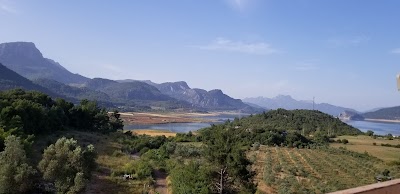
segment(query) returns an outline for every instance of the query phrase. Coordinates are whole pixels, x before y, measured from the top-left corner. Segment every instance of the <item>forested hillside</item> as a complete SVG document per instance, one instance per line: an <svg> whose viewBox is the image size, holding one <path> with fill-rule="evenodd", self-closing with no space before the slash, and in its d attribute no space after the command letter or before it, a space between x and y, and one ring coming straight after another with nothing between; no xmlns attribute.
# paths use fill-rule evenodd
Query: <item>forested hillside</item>
<svg viewBox="0 0 400 194"><path fill-rule="evenodd" d="M84 88L73 87L59 82L54 80L46 79L42 78L44 79L39 79L33 80L33 84L34 83L43 87L55 93L68 97L78 99L84 99L95 100L99 102L110 102L112 101L108 95L102 92L91 90L87 88L83 87Z"/></svg>
<svg viewBox="0 0 400 194"><path fill-rule="evenodd" d="M372 112L370 112L362 114L363 117L371 119L382 119L395 120L399 120L400 118L400 106L396 106L398 107L393 107L380 109L376 111Z"/></svg>
<svg viewBox="0 0 400 194"><path fill-rule="evenodd" d="M99 133L107 133L122 129L123 125L117 112L109 115L103 108L101 108L94 102L86 100L82 100L80 104L75 105L62 99L58 99L54 100L47 95L36 91L27 92L20 89L0 92L0 193L78 193L85 189L85 186L90 179L92 171L97 167L95 162L96 154L95 148L91 145L82 146L75 140L62 137L55 141L51 141L47 138L47 145L38 150L32 146L34 142L39 141L58 132L71 130L84 131Z"/></svg>
<svg viewBox="0 0 400 194"><path fill-rule="evenodd" d="M9 69L2 64L0 62L0 91L13 89L18 88L22 88L28 90L35 90L50 93L50 91L44 88L33 83L29 80L24 77L21 76L15 72Z"/></svg>
<svg viewBox="0 0 400 194"><path fill-rule="evenodd" d="M302 134L306 136L308 135L312 135L318 132L328 135L362 134L361 131L339 120L339 119L326 114L319 111L305 110L293 110L277 109L279 110L274 110L261 114L252 116L242 119L233 121L233 123L238 126L244 129L251 130L263 129L267 130L294 131Z"/></svg>

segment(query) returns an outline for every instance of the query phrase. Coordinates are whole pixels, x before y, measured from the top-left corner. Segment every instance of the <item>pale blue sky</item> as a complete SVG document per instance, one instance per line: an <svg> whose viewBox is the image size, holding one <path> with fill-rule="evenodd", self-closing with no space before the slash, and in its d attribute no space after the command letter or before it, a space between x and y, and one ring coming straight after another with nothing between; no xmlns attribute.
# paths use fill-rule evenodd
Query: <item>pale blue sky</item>
<svg viewBox="0 0 400 194"><path fill-rule="evenodd" d="M61 1L45 0L0 0L0 42L25 41L34 42L46 57L59 62L70 71L90 77L101 77L113 79L147 79L157 82L185 80L192 87L208 89L219 88L232 97L238 98L264 96L271 97L280 94L288 94L297 99L308 100L315 96L317 102L325 102L357 109L363 111L371 108L400 105L400 94L396 88L395 76L400 72L400 1L396 0L203 0L134 0L130 1L70 0Z"/></svg>

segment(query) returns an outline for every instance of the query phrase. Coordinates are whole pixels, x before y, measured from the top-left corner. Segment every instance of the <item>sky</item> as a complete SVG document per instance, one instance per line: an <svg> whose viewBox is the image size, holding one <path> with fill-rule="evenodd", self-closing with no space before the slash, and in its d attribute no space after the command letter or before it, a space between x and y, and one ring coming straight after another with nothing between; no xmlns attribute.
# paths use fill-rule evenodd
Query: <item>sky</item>
<svg viewBox="0 0 400 194"><path fill-rule="evenodd" d="M289 95L300 100L311 100L314 96L317 103L325 102L364 111L375 108L400 105L400 94L396 86L396 76L400 71L400 1L396 0L236 0L144 0L120 0L116 1L98 0L68 0L63 1L43 0L0 0L0 42L26 41L35 43L45 57L55 60L72 72L92 78L151 80L157 83L185 80L192 88L221 89L227 94L235 98L284 95Z"/></svg>

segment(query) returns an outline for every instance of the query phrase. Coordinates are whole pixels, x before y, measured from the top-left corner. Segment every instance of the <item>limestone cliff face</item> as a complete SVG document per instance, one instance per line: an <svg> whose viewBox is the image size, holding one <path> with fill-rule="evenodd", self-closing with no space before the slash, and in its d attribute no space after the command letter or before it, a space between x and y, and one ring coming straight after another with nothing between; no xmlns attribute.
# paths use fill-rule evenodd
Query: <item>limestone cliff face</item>
<svg viewBox="0 0 400 194"><path fill-rule="evenodd" d="M250 111L255 109L248 105L244 104L240 99L235 99L225 94L220 90L216 89L216 90L207 91L202 89L193 88L195 89L190 88L186 82L181 81L179 82L170 82L158 84L152 83L154 86L164 94L177 99L188 102L193 106L202 108L210 110L243 110Z"/></svg>
<svg viewBox="0 0 400 194"><path fill-rule="evenodd" d="M89 79L77 74L73 74L63 67L58 63L50 59L44 58L41 52L36 47L34 43L28 42L13 42L11 43L4 43L0 44L0 63L1 63L8 68L25 77L32 80L42 78L55 80L67 84L81 84L86 82Z"/></svg>

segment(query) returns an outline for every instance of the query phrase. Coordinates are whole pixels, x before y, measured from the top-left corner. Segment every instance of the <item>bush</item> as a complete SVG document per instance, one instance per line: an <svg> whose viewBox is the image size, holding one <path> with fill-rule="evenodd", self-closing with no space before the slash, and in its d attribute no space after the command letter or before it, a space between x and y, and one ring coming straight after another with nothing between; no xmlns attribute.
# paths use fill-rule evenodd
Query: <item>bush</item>
<svg viewBox="0 0 400 194"><path fill-rule="evenodd" d="M12 135L5 138L5 150L0 153L0 193L24 193L30 190L32 186L32 177L36 172L32 167L27 164L27 160L25 152L22 144L19 138Z"/></svg>
<svg viewBox="0 0 400 194"><path fill-rule="evenodd" d="M141 160L139 160L135 165L135 167L136 173L139 179L144 179L151 176L152 172L152 169L149 163L149 162Z"/></svg>
<svg viewBox="0 0 400 194"><path fill-rule="evenodd" d="M373 145L376 146L377 145L374 141Z"/></svg>
<svg viewBox="0 0 400 194"><path fill-rule="evenodd" d="M252 146L254 150L259 150L260 146L260 143L259 142L255 142Z"/></svg>
<svg viewBox="0 0 400 194"><path fill-rule="evenodd" d="M342 139L342 143L344 144L348 144L350 142L346 139Z"/></svg>
<svg viewBox="0 0 400 194"><path fill-rule="evenodd" d="M39 164L39 169L43 174L43 178L48 181L54 182L56 187L57 193L67 193L72 194L81 192L85 187L86 184L91 176L91 172L95 169L96 165L95 160L96 154L93 145L89 145L86 149L82 149L78 144L76 140L63 137L63 138L58 139L56 143L51 145L44 150L43 157Z"/></svg>
<svg viewBox="0 0 400 194"><path fill-rule="evenodd" d="M114 157L120 157L124 155L124 154L121 150L117 150L113 152L112 155Z"/></svg>

